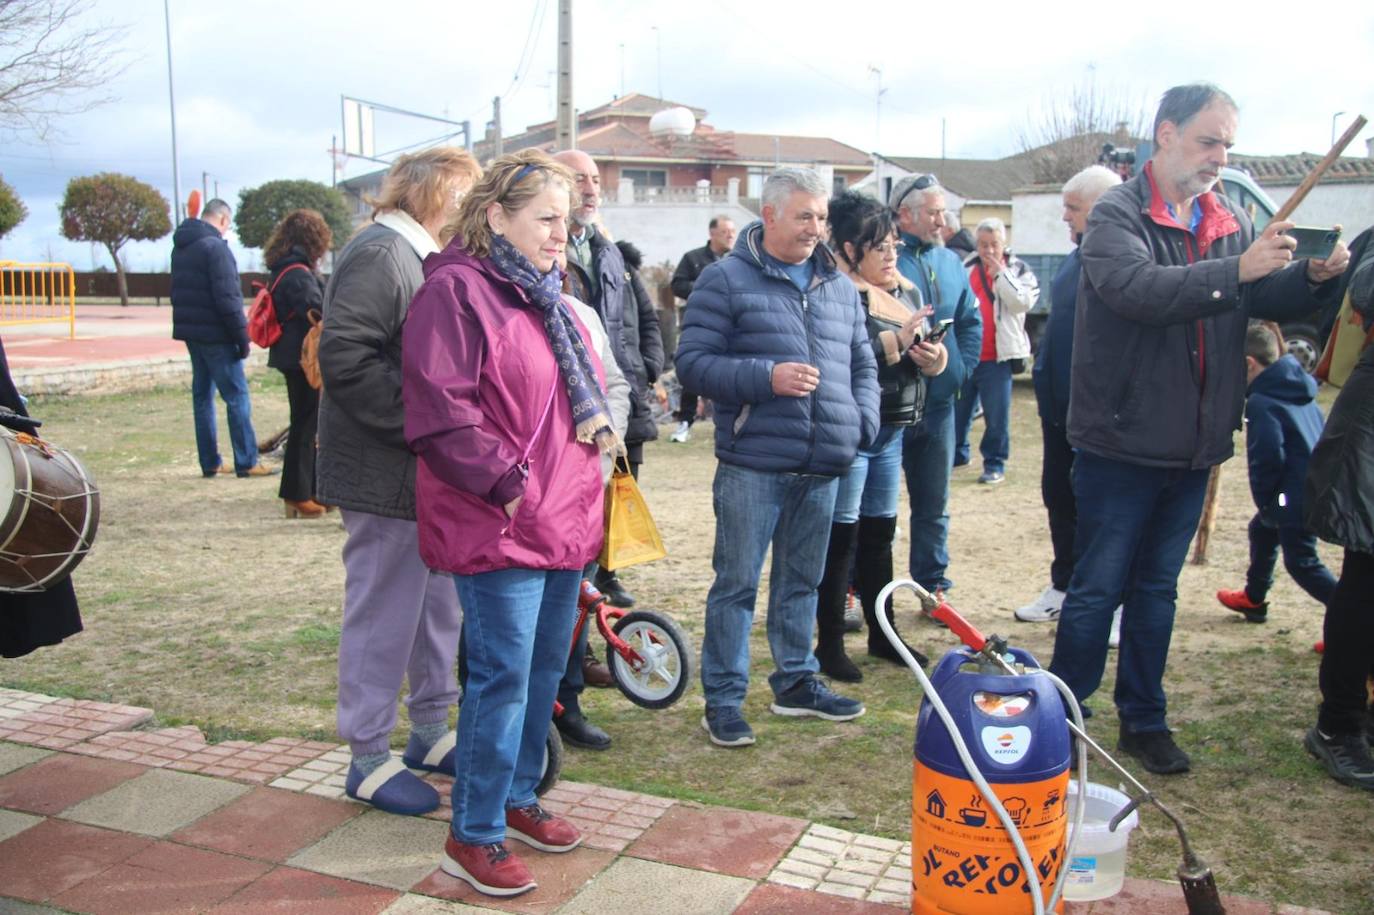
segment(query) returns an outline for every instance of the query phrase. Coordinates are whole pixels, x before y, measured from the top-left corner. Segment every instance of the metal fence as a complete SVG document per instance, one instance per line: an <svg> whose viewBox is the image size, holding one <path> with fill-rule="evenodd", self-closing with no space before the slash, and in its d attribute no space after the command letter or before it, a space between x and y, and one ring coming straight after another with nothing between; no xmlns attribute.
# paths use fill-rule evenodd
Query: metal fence
<svg viewBox="0 0 1374 915"><path fill-rule="evenodd" d="M23 263L11 261L0 261L0 326L63 322L68 324L70 337L75 340L75 275L71 265L63 263Z"/></svg>

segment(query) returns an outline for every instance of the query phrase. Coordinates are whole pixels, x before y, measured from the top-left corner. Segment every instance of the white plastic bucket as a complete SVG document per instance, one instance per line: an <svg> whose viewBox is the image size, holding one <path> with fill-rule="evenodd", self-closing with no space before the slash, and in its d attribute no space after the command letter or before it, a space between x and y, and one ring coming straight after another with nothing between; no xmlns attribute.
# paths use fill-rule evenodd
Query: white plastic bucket
<svg viewBox="0 0 1374 915"><path fill-rule="evenodd" d="M1086 786L1087 802L1077 844L1068 863L1069 871L1065 884L1063 898L1072 901L1090 901L1108 898L1118 893L1124 884L1129 833L1138 825L1138 813L1134 810L1122 821L1114 832L1109 829L1110 820L1130 801L1128 796L1104 785L1088 782ZM1070 780L1067 801L1067 827L1072 830L1078 796L1078 782Z"/></svg>

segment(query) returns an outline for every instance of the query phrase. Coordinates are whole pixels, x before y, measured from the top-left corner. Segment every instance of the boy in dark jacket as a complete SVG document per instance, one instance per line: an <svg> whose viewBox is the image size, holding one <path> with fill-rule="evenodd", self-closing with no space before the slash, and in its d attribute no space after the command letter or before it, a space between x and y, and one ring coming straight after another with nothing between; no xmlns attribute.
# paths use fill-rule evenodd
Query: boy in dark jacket
<svg viewBox="0 0 1374 915"><path fill-rule="evenodd" d="M1323 414L1315 402L1317 384L1292 356L1280 356L1278 337L1263 324L1251 324L1246 333L1245 352L1248 386L1246 409L1247 458L1251 493L1259 510L1249 524L1250 564L1244 589L1217 591L1217 599L1229 609L1242 614L1249 623L1264 623L1267 617L1266 595L1273 582L1275 564L1281 548L1285 567L1300 587L1325 606L1337 582L1316 554L1316 537L1302 526L1301 495L1310 455L1323 429Z"/></svg>

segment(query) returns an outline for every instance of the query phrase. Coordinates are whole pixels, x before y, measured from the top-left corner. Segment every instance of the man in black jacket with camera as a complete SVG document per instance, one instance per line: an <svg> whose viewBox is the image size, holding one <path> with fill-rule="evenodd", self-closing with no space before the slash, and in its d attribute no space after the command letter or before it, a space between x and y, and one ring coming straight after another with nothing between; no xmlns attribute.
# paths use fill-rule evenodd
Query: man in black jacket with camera
<svg viewBox="0 0 1374 915"><path fill-rule="evenodd" d="M1293 260L1294 240L1280 233L1293 224L1273 221L1259 235L1240 208L1212 192L1237 131L1237 105L1226 93L1207 83L1170 88L1162 98L1154 125L1155 154L1139 175L1103 194L1093 208L1081 246L1083 273L1077 303L1068 423L1068 441L1078 450L1072 477L1078 515L1075 569L1061 610L1051 671L1066 680L1081 704L1102 680L1114 608L1124 605L1115 698L1120 720L1119 746L1153 773L1187 772L1191 762L1169 734L1162 681L1173 627L1178 576L1201 513L1210 469L1233 455L1233 433L1240 425L1246 385L1243 345L1249 317L1281 319L1313 309L1317 288L1345 271L1349 253L1339 244L1327 260Z"/></svg>
<svg viewBox="0 0 1374 915"><path fill-rule="evenodd" d="M702 271L708 266L728 254L734 246L737 236L737 232L734 221L727 215L718 215L709 220L709 242L700 248L689 251L683 255L671 279L671 288L674 295L685 303ZM675 414L678 424L670 438L671 443L686 443L690 437L690 430L696 418L699 395L683 386L680 392L679 407Z"/></svg>

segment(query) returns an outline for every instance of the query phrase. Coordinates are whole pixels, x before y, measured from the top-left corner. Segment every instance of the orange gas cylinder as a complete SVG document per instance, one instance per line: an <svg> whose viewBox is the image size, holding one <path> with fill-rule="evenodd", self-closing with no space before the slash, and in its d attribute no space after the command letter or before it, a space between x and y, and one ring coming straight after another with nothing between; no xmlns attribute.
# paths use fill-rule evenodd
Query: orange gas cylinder
<svg viewBox="0 0 1374 915"><path fill-rule="evenodd" d="M1016 648L1010 651L1027 672L1014 676L979 664L976 655L959 648L944 655L929 679L946 706L975 763L1014 822L1031 857L1044 900L1049 898L1062 865L1067 820L1066 801L1070 756L1069 735L1063 700L1030 654ZM968 774L940 717L926 698L919 713L914 750L912 837L912 912L921 915L1017 915L1034 911L1028 882L1009 835Z"/></svg>

